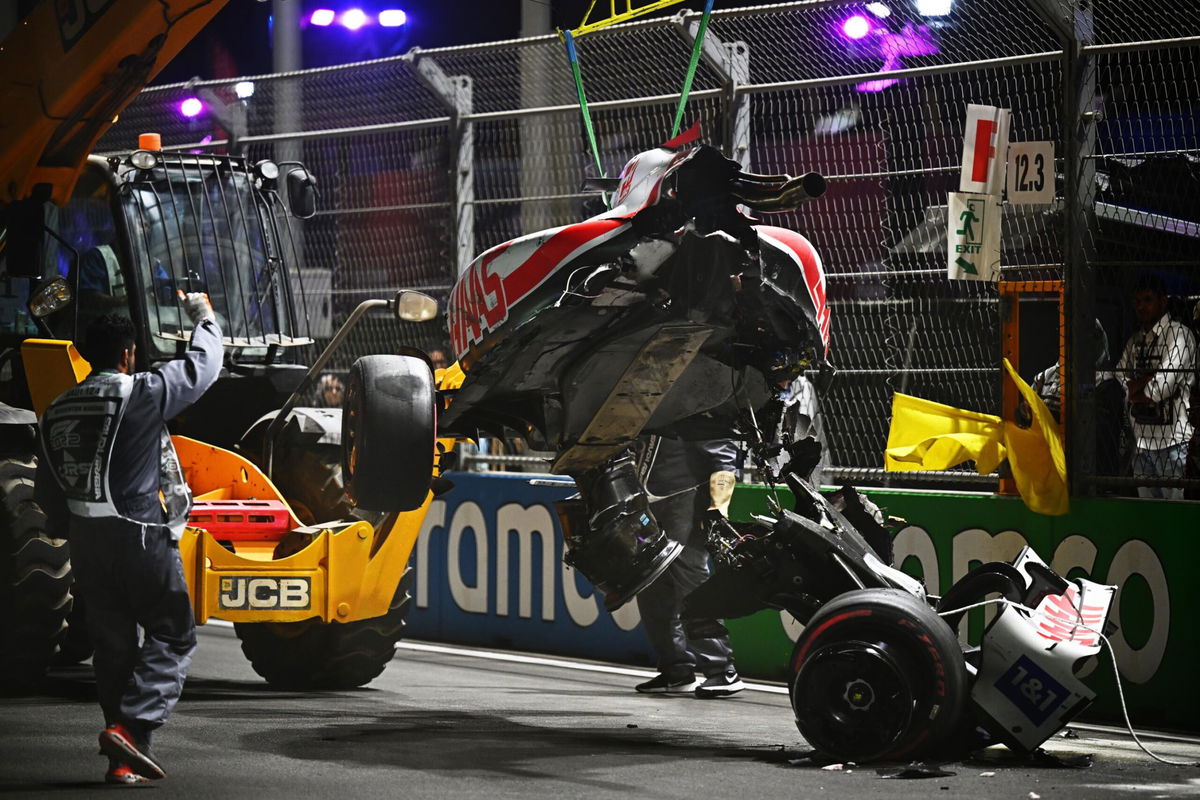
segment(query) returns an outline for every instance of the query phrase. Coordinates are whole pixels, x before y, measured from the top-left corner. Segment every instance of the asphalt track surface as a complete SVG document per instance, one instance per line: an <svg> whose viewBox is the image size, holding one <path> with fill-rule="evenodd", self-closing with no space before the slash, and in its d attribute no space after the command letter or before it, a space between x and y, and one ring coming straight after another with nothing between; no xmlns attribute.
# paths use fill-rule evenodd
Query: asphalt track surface
<svg viewBox="0 0 1200 800"><path fill-rule="evenodd" d="M201 629L201 642L181 705L154 744L169 778L141 787L106 787L100 782L104 764L95 747L100 722L88 666L57 670L42 694L0 698L0 796L61 798L92 797L99 792L150 792L159 797L252 798L589 798L905 798L1143 798L1200 796L1200 769L1156 764L1124 736L1087 727L1075 729L1080 738L1051 740L1046 749L1061 758L1093 754L1091 768L1071 769L1030 764L997 747L969 761L938 765L952 775L914 779L884 778L904 765L824 768L807 760L782 687L762 685L725 700L637 695L631 687L650 673L608 665L418 643L402 643L391 666L367 689L309 694L273 692L249 669L232 628L211 624ZM1200 739L1179 737L1147 741L1162 756L1194 762L1200 759Z"/></svg>

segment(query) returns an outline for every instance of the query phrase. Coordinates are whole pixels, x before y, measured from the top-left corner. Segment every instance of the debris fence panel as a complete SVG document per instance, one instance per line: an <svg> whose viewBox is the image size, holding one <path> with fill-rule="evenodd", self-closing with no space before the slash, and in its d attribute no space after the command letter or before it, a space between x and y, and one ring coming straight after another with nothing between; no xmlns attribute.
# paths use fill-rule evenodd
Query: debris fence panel
<svg viewBox="0 0 1200 800"><path fill-rule="evenodd" d="M1137 329L1132 296L1144 273L1160 278L1180 328L1190 327L1200 290L1200 8L1191 3L1134 4L1121 0L957 0L946 17L922 17L910 3L893 4L884 18L857 2L809 0L714 12L683 121L701 123L704 138L758 173L820 172L830 180L828 194L797 211L761 220L800 231L814 242L824 261L833 316L832 359L840 373L821 403L832 478L897 485L981 486L968 466L950 474L882 472L893 392L903 392L972 411L1001 414L1006 304L996 283L947 280L947 193L958 191L967 103L1012 109L1010 140L1054 143L1056 198L1045 205L1003 205L1002 281L1063 281L1070 314L1044 296L1022 300L1018 371L1028 381L1057 363L1063 322L1108 345L1091 363L1065 362L1091 409L1104 397L1120 406L1115 416L1068 419L1068 448L1095 447L1077 488L1130 493L1136 437L1124 420L1124 386L1112 395L1120 354ZM418 286L443 296L469 258L514 236L578 220L602 210L600 197L581 188L587 175L616 175L631 156L668 138L700 15L687 11L610 28L578 39L578 53L599 151L594 157L584 132L565 51L557 36L419 51L398 58L254 78L254 95L237 101L233 80L147 88L102 142L100 150L125 149L141 131L157 130L168 148L225 147L233 131L252 159L302 160L318 178L321 211L302 225L308 306L322 309L321 344L360 300ZM358 354L440 345L445 330L373 318L334 364L344 370ZM185 121L176 104L196 92L226 109L218 126L206 115ZM1195 361L1142 352L1142 373L1151 357L1165 358L1181 382L1195 384ZM1174 439L1188 427L1175 418Z"/></svg>

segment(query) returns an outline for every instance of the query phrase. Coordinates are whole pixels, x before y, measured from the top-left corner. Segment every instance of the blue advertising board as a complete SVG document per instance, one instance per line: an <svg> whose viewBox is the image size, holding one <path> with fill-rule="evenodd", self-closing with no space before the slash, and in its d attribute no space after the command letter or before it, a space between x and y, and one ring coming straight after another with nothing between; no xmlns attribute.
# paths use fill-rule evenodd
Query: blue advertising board
<svg viewBox="0 0 1200 800"><path fill-rule="evenodd" d="M604 610L602 598L578 572L562 562L563 537L553 503L576 493L572 480L554 476L513 473L457 473L451 476L456 487L432 503L414 552L413 607L408 617L408 637L477 645L505 647L635 664L652 663L635 602L611 614Z"/></svg>

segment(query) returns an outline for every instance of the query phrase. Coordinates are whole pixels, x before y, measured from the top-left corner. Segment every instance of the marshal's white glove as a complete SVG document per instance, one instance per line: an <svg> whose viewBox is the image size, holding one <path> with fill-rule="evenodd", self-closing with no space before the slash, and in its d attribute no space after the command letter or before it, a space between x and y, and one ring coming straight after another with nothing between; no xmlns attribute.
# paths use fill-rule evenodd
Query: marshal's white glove
<svg viewBox="0 0 1200 800"><path fill-rule="evenodd" d="M215 322L216 318L214 310L207 294L200 292L186 293L179 291L178 293L184 309L195 327L207 320Z"/></svg>

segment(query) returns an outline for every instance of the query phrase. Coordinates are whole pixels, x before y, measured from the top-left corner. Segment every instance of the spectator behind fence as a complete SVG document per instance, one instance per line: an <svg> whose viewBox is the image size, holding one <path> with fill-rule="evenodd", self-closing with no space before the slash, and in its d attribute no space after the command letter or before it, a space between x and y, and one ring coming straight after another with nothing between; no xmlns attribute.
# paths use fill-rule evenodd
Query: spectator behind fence
<svg viewBox="0 0 1200 800"><path fill-rule="evenodd" d="M1096 439L1095 474L1103 476L1126 475L1131 434L1124 412L1125 389L1112 371L1107 335L1099 320L1094 320L1091 344L1094 357L1094 428ZM1034 376L1031 386L1048 407L1055 419L1061 424L1062 384L1062 363L1056 363ZM1017 408L1017 423L1023 427L1028 427L1032 421L1031 411L1022 397Z"/></svg>
<svg viewBox="0 0 1200 800"><path fill-rule="evenodd" d="M336 374L326 373L321 376L318 386L317 401L317 406L332 408L341 406L343 402L345 389L343 381Z"/></svg>
<svg viewBox="0 0 1200 800"><path fill-rule="evenodd" d="M447 347L436 346L427 351L433 370L444 369L450 365L451 361L447 354Z"/></svg>
<svg viewBox="0 0 1200 800"><path fill-rule="evenodd" d="M1134 436L1133 473L1135 477L1184 478L1187 451L1193 428L1188 416L1188 401L1196 370L1196 345L1194 336L1186 326L1171 319L1167 312L1168 299L1162 280L1156 276L1144 275L1138 280L1133 297L1134 309L1139 327L1127 343L1116 370L1126 387L1126 395ZM1183 489L1156 486L1138 486L1140 497L1183 499Z"/></svg>

